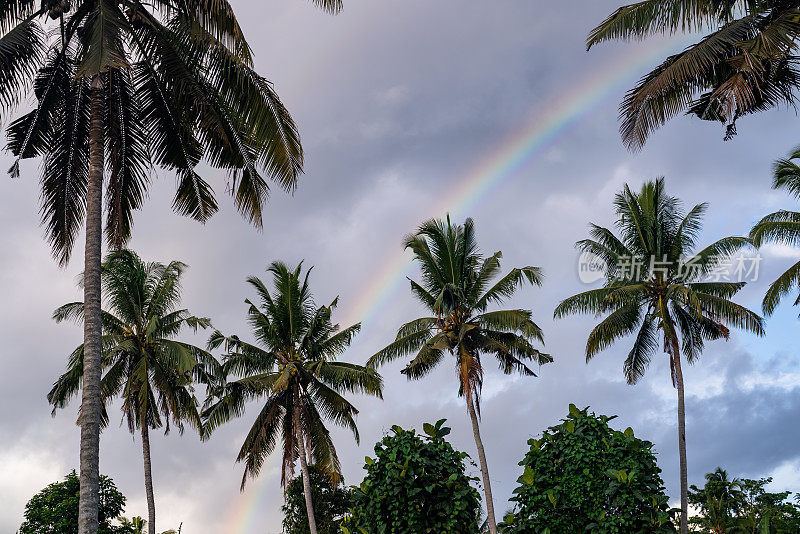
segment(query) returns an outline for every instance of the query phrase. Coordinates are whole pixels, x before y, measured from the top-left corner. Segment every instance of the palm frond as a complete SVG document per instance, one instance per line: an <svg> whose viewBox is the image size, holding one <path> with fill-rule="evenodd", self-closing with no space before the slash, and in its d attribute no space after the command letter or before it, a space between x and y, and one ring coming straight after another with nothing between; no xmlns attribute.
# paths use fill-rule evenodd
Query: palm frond
<svg viewBox="0 0 800 534"><path fill-rule="evenodd" d="M515 310L501 310L483 313L476 318L483 328L493 329L508 332L517 332L529 338L535 339L544 344L542 329L532 321L532 314L529 310L517 309Z"/></svg>
<svg viewBox="0 0 800 534"><path fill-rule="evenodd" d="M678 31L695 32L727 20L731 17L729 3L706 0L644 0L618 9L591 31L587 39L587 49L602 42L619 39L623 40L640 39L656 34L671 34Z"/></svg>
<svg viewBox="0 0 800 534"><path fill-rule="evenodd" d="M310 361L307 366L311 373L318 379L337 392L359 393L372 395L382 399L383 379L375 369L359 365L344 362Z"/></svg>
<svg viewBox="0 0 800 534"><path fill-rule="evenodd" d="M511 297L520 285L526 281L532 285L541 286L543 277L541 269L537 267L526 267L513 269L482 295L475 305L475 309L482 311L486 310L490 303L498 304Z"/></svg>
<svg viewBox="0 0 800 534"><path fill-rule="evenodd" d="M30 87L36 72L41 66L45 57L45 33L37 21L31 17L18 24L6 33L0 32L0 64L4 66L0 73L0 105L7 110L13 109ZM0 27L2 27L2 19L0 19ZM18 2L9 2L14 5Z"/></svg>
<svg viewBox="0 0 800 534"><path fill-rule="evenodd" d="M604 287L590 290L574 295L563 300L556 308L554 312L554 318L559 319L572 314L594 313L595 314L610 310L612 306L608 298L613 292L615 288Z"/></svg>
<svg viewBox="0 0 800 534"><path fill-rule="evenodd" d="M759 247L766 243L775 243L793 246L800 244L800 213L782 210L765 216L757 223L750 232L750 238L755 246Z"/></svg>
<svg viewBox="0 0 800 534"><path fill-rule="evenodd" d="M586 357L587 361L593 358L596 354L609 346L619 339L633 333L639 326L641 322L641 311L639 306L635 305L626 305L616 310L610 314L593 329L588 338L586 348Z"/></svg>
<svg viewBox="0 0 800 534"><path fill-rule="evenodd" d="M653 355L658 347L658 336L655 322L651 314L647 313L643 319L631 350L625 360L623 368L626 379L629 384L634 384L643 376L648 366Z"/></svg>
<svg viewBox="0 0 800 534"><path fill-rule="evenodd" d="M419 350L411 362L400 372L411 380L416 380L424 376L441 362L448 347L443 334L437 334L429 339Z"/></svg>
<svg viewBox="0 0 800 534"><path fill-rule="evenodd" d="M367 365L372 368L376 368L384 364L411 353L420 350L433 334L430 328L424 329L399 337L393 342L369 358Z"/></svg>
<svg viewBox="0 0 800 534"><path fill-rule="evenodd" d="M800 285L800 262L797 262L778 277L769 287L763 299L762 308L766 316L770 316L776 309L782 297L794 288Z"/></svg>

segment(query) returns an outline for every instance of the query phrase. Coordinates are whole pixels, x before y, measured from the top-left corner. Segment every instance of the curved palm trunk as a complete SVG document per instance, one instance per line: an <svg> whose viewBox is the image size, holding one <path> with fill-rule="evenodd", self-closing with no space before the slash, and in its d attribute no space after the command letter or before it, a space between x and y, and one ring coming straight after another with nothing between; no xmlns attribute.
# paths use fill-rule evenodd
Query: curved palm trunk
<svg viewBox="0 0 800 534"><path fill-rule="evenodd" d="M80 484L78 530L79 534L97 534L99 506L99 446L101 415L101 281L100 277L102 246L102 198L104 153L103 124L103 82L97 74L91 82L91 117L89 137L89 168L86 201L86 232L84 278L84 337L83 382L80 422L81 429L80 452Z"/></svg>
<svg viewBox="0 0 800 534"><path fill-rule="evenodd" d="M148 508L148 534L155 534L155 506L153 486L151 466L151 461L149 435L149 430L146 424L142 420L141 436L142 434L142 444L144 467L144 475L146 496Z"/></svg>
<svg viewBox="0 0 800 534"><path fill-rule="evenodd" d="M295 431L297 435L299 453L301 466L301 472L303 483L305 502L309 525L310 534L317 534L317 528L311 492L310 478L308 472L308 465L306 455L306 447L304 437L300 423L299 411L299 407L295 406L293 415L294 421Z"/></svg>
<svg viewBox="0 0 800 534"><path fill-rule="evenodd" d="M677 355L674 359L676 386L678 397L678 441L679 447L680 469L681 499L681 521L680 530L681 534L688 534L688 483L686 445L685 422L684 385L681 366L680 355Z"/></svg>
<svg viewBox="0 0 800 534"><path fill-rule="evenodd" d="M484 490L486 502L487 514L487 521L490 534L497 534L497 527L495 518L491 485L485 453L482 441L480 434L478 418L475 409L472 395L468 394L466 398L467 406L473 429L474 438L476 443Z"/></svg>

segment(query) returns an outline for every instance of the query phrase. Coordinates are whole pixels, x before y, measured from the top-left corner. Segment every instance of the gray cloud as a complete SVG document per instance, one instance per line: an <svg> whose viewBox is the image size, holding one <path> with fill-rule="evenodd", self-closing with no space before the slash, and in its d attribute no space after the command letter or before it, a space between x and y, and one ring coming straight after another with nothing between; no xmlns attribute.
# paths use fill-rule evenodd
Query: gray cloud
<svg viewBox="0 0 800 534"><path fill-rule="evenodd" d="M235 6L257 55L258 68L271 80L300 125L307 151L306 176L293 198L275 189L262 233L248 227L223 196L223 211L204 227L173 215L169 209L175 180L166 173L155 182L146 207L137 217L133 247L148 259L181 259L191 266L185 278L185 305L227 332L245 333L246 275L261 274L273 258L316 265L312 285L321 302L340 294L342 317L360 299L383 264L400 253L400 239L452 193L482 160L529 121L547 111L562 95L613 64L636 44L603 46L587 54L582 47L586 31L618 4L610 0L569 8L537 2L382 2L351 0L340 17L331 18L303 2L264 2L240 1ZM796 118L782 111L741 119L738 138L723 144L721 126L681 117L657 133L641 154L627 154L617 135L616 108L624 87L553 140L542 154L525 163L471 209L484 251L504 250L504 266L541 265L548 276L544 289L523 289L510 305L532 307L557 363L542 368L540 378L508 380L494 370L487 375L483 412L483 430L499 509L513 490L526 439L558 421L571 402L620 417L616 422L655 442L670 494L677 495L674 398L664 360L656 360L644 381L635 387L625 385L620 372L625 346L613 347L586 366L582 351L592 318L550 319L558 300L580 290L573 242L585 236L587 223L612 224L611 197L623 185L665 174L670 190L690 204L711 201L704 241L746 231L764 212L795 204L786 196L769 191L769 164L797 140L788 135ZM76 466L78 441L74 406L52 419L44 395L80 338L80 328L54 324L49 318L55 306L81 297L74 285L81 259L62 271L51 259L38 222L36 164L26 164L21 180L0 180L0 295L0 335L4 341L0 387L0 530L15 530L29 495ZM690 479L696 481L719 464L741 475L795 474L800 456L795 421L800 400L800 371L795 350L796 311L786 304L769 322L767 339L739 336L709 345L701 363L687 370ZM183 525L192 534L279 532L281 498L276 456L242 495L238 490L242 468L232 462L257 406L204 444L191 434L152 437L160 528ZM471 453L475 448L450 366L444 365L425 381L407 383L396 364L386 368L386 401L357 398L362 442L358 448L344 431L334 431L348 482L359 483L363 458L392 424L419 428L423 422L448 417L456 446ZM129 497L128 515L145 514L139 443L113 421L103 436L102 467ZM392 339L397 325L421 312L401 282L366 321L364 330L346 358L361 361ZM794 260L774 254L765 257L763 279L742 293L742 303L757 307L767 281ZM225 177L206 171L222 195ZM0 154L0 169L10 166L9 156ZM643 73L630 71L628 84Z"/></svg>

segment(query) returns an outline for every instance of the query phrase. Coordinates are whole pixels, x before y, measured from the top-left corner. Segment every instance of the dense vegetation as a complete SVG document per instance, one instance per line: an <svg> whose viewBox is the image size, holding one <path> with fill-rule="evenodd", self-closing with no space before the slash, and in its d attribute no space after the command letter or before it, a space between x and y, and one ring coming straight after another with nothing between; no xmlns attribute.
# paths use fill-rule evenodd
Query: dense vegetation
<svg viewBox="0 0 800 534"><path fill-rule="evenodd" d="M308 468L312 499L318 532L322 534L339 534L341 522L348 513L351 506L351 490L343 485L343 481L332 481L326 472L312 463ZM308 517L304 496L304 485L302 477L295 477L287 483L285 493L285 502L281 509L284 516L282 524L284 534L306 534L310 532Z"/></svg>
<svg viewBox="0 0 800 534"><path fill-rule="evenodd" d="M376 458L366 457L366 476L360 485L354 489L352 514L345 523L344 533L388 534L392 533L477 534L480 511L480 496L470 483L474 480L466 475L467 454L457 451L444 439L451 430L443 426L444 419L434 424L424 424L425 435L419 435L413 430L405 430L395 425L390 434L375 446Z"/></svg>
<svg viewBox="0 0 800 534"><path fill-rule="evenodd" d="M690 503L698 509L698 514L690 519L693 532L705 534L788 534L800 532L800 495L793 502L790 498L791 492L768 492L765 487L772 482L771 478L754 479L738 478L731 478L725 470L718 468L714 472L706 474L704 487L699 488L693 484L689 495Z"/></svg>
<svg viewBox="0 0 800 534"><path fill-rule="evenodd" d="M515 503L514 516L506 519L506 532L548 534L567 534L624 532L634 534L675 532L652 443L635 438L633 429L613 430L608 423L614 418L595 414L570 404L568 415L561 424L548 428L539 439L529 439L530 449L521 463L523 470L511 500Z"/></svg>
<svg viewBox="0 0 800 534"><path fill-rule="evenodd" d="M25 520L19 530L19 534L78 534L79 496L80 481L77 474L73 470L63 481L50 484L29 500L25 509ZM114 523L124 509L126 498L116 487L112 479L101 474L98 525L98 533L103 534L129 534L127 529Z"/></svg>

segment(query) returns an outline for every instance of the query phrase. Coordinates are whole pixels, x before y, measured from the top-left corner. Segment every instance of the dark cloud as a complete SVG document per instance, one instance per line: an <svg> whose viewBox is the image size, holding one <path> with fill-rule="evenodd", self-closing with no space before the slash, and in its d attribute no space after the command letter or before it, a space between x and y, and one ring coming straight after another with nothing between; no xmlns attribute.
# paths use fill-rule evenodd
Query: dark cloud
<svg viewBox="0 0 800 534"><path fill-rule="evenodd" d="M175 178L165 173L155 182L145 209L137 215L133 245L146 259L181 259L191 266L185 277L185 305L228 333L245 333L246 275L261 274L273 258L316 265L312 283L320 302L341 295L341 316L346 316L385 262L400 252L400 239L452 193L473 169L516 131L639 45L604 45L587 54L582 44L587 30L618 4L611 0L582 4L580 10L543 2L347 1L344 14L332 18L299 1L247 2L234 5L256 52L258 67L273 83L301 127L307 153L306 175L293 198L275 189L262 232L249 228L224 196L221 212L204 227L170 213ZM795 205L787 196L769 191L769 164L792 145L796 117L781 111L741 119L737 138L723 144L721 125L680 117L655 134L643 153L628 154L619 140L616 108L624 86L566 130L471 209L484 251L504 250L504 266L541 265L548 276L543 289L523 289L510 305L532 307L557 363L542 368L539 378L509 380L493 370L487 375L483 406L483 433L500 510L513 489L527 438L558 422L570 402L619 417L615 423L655 442L670 494L677 495L675 400L665 359L656 359L641 385L627 386L621 376L624 342L586 365L582 353L592 318L550 319L557 301L586 287L578 281L573 243L586 235L586 223L613 224L612 195L624 184L666 175L669 189L688 203L711 202L702 241L745 232L764 212ZM53 308L81 297L73 282L80 269L80 248L71 267L61 271L52 260L38 224L36 164L25 164L21 180L0 180L0 271L2 362L0 377L0 530L16 529L27 497L77 465L78 434L74 406L52 419L44 396L80 337L80 328L51 322ZM767 339L739 336L709 345L701 363L687 370L689 466L693 482L718 465L748 477L781 472L788 484L797 479L797 416L800 400L800 368L796 356L797 312L786 304L769 322ZM191 433L152 436L160 529L184 524L184 531L196 534L278 532L280 517L279 458L273 458L242 496L238 489L242 470L233 460L257 406L203 444ZM392 424L419 428L423 422L448 417L457 448L474 451L469 423L450 366L444 365L423 382L407 383L396 364L386 367L386 401L358 398L361 446L342 430L334 431L348 482L360 482L363 459ZM141 478L140 445L114 418L103 436L102 467L130 497L128 515L146 514ZM347 358L362 361L393 338L397 325L421 312L401 282L370 317ZM765 253L763 278L742 294L742 302L757 308L766 283L794 260L782 250ZM222 195L225 177L205 170ZM0 155L0 169L10 166L9 155ZM628 85L643 73L630 70Z"/></svg>

